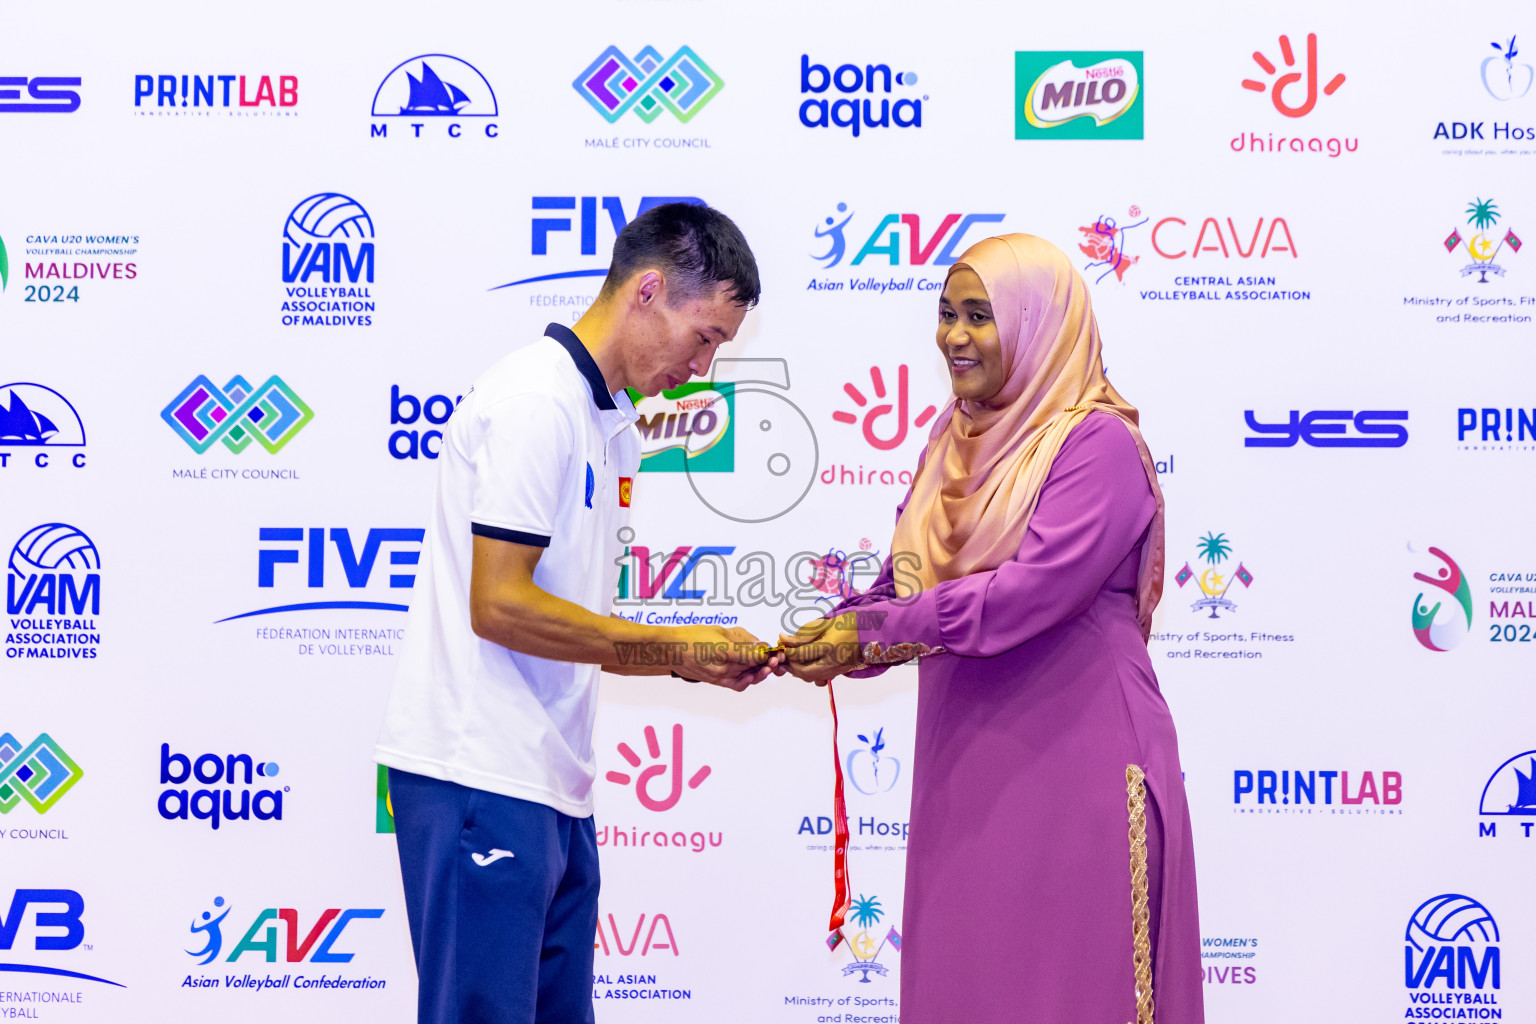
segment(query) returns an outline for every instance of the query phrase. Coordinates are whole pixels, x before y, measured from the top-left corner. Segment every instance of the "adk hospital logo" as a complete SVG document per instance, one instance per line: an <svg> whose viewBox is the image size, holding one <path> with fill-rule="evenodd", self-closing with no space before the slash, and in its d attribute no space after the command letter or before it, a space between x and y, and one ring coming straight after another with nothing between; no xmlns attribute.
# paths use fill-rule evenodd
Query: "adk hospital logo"
<svg viewBox="0 0 1536 1024"><path fill-rule="evenodd" d="M100 556L92 540L77 527L58 522L42 524L25 532L12 547L7 567L7 608L6 659L95 659L98 655L102 639L96 616L100 615L102 582Z"/></svg>
<svg viewBox="0 0 1536 1024"><path fill-rule="evenodd" d="M43 469L58 467L84 468L86 464L86 436L83 422L75 408L63 394L47 386L35 383L20 382L0 385L0 470L9 469L13 463Z"/></svg>
<svg viewBox="0 0 1536 1024"><path fill-rule="evenodd" d="M289 213L283 230L282 269L285 297L281 310L283 326L372 326L375 306L371 290L375 279L375 231L370 215L359 202L341 193L323 192L306 197Z"/></svg>

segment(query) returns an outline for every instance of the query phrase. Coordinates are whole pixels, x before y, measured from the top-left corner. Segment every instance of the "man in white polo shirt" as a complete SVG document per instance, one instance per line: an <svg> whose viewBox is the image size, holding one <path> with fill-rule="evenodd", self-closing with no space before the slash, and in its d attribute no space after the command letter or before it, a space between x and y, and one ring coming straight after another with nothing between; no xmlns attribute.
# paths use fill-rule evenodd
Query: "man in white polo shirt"
<svg viewBox="0 0 1536 1024"><path fill-rule="evenodd" d="M601 295L572 329L551 323L544 338L505 357L476 381L444 430L437 494L407 625L407 635L375 757L389 772L408 915L420 982L419 1019L423 1024L580 1024L592 1021L592 972L599 878L591 791L595 775L592 733L600 668L620 674L673 674L741 691L779 667L746 631L708 626L658 627L610 616L641 447L627 387L651 396L707 373L717 347L733 337L760 293L757 266L746 240L727 216L703 206L672 202L641 214L620 233Z"/></svg>

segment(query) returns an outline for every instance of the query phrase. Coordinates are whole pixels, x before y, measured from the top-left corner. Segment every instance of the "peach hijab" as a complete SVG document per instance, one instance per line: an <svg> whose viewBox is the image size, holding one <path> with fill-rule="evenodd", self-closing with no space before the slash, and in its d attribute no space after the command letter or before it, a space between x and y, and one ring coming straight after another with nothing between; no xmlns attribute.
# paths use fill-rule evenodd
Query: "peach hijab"
<svg viewBox="0 0 1536 1024"><path fill-rule="evenodd" d="M1150 631L1151 615L1161 595L1164 567L1164 506L1153 460L1138 427L1138 412L1117 393L1102 369L1100 338L1085 281L1062 250L1033 235L1015 234L985 239L967 249L949 273L968 267L979 276L991 301L1008 379L996 398L985 406L955 399L940 414L931 433L926 456L892 540L892 552L913 552L922 559L916 574L923 587L998 567L1016 557L1051 466L1072 428L1092 411L1109 413L1125 423L1138 448L1157 505L1140 565L1137 610L1144 638Z"/></svg>

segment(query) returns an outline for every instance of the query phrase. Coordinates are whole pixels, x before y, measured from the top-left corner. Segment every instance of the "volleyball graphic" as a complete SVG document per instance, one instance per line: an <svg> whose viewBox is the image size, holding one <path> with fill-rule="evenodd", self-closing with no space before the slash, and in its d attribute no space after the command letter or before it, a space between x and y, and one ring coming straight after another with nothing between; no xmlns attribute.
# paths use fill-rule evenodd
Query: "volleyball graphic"
<svg viewBox="0 0 1536 1024"><path fill-rule="evenodd" d="M1468 896L1456 894L1443 894L1426 901L1415 910L1406 929L1405 939L1417 950L1423 951L1427 945L1465 944L1478 945L1500 941L1498 927L1491 914L1483 905Z"/></svg>
<svg viewBox="0 0 1536 1024"><path fill-rule="evenodd" d="M374 229L369 214L357 201L343 194L326 192L309 196L294 207L285 224L284 238L295 246L302 246L308 242L336 239L373 239Z"/></svg>
<svg viewBox="0 0 1536 1024"><path fill-rule="evenodd" d="M100 560L96 547L87 535L76 527L60 523L47 523L34 528L22 536L14 546L9 559L9 571L24 577L40 572L60 570L100 570Z"/></svg>

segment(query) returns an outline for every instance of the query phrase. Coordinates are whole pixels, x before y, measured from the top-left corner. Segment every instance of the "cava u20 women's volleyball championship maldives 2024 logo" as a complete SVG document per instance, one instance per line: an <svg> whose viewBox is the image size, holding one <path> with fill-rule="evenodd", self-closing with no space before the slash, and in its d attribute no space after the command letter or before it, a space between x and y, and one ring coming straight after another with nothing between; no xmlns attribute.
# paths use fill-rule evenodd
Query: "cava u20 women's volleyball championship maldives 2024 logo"
<svg viewBox="0 0 1536 1024"><path fill-rule="evenodd" d="M1427 552L1445 564L1432 575L1416 572L1413 579L1437 589L1419 593L1414 600L1412 612L1412 626L1415 637L1426 649L1437 652L1449 651L1458 645L1470 631L1473 615L1470 588L1463 571L1451 557L1439 548L1431 546Z"/></svg>

